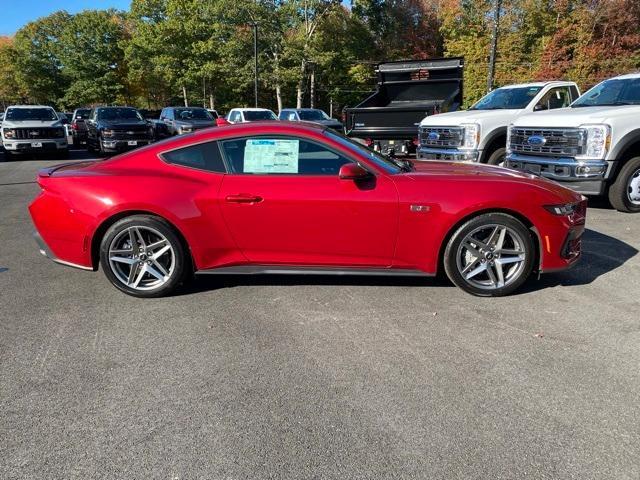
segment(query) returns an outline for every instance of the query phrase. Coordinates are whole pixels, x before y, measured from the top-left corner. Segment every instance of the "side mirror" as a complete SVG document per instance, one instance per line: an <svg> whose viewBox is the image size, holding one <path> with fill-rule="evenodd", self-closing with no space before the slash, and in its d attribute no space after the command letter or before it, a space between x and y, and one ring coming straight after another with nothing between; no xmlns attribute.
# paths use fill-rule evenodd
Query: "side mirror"
<svg viewBox="0 0 640 480"><path fill-rule="evenodd" d="M361 166L355 163L348 163L341 166L339 172L339 178L343 180L361 180L370 177L371 174Z"/></svg>
<svg viewBox="0 0 640 480"><path fill-rule="evenodd" d="M546 110L546 109L542 104L539 104L535 105L533 110L535 111L539 111Z"/></svg>

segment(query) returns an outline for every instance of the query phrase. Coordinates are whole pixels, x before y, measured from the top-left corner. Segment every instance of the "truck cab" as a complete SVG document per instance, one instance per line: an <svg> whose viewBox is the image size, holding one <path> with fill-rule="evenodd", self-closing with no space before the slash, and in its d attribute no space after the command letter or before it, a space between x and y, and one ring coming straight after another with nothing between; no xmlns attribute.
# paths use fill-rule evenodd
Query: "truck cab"
<svg viewBox="0 0 640 480"><path fill-rule="evenodd" d="M419 129L419 146L416 157L420 160L444 160L477 162L503 166L506 156L507 128L516 118L527 114L567 107L579 97L579 89L575 82L552 81L509 85L491 91L467 110L428 116L421 121Z"/></svg>
<svg viewBox="0 0 640 480"><path fill-rule="evenodd" d="M585 195L607 195L613 207L622 212L640 212L640 116L640 72L611 78L600 83L589 90L567 108L523 115L514 120L509 129L506 166L518 170L530 172L556 181Z"/></svg>

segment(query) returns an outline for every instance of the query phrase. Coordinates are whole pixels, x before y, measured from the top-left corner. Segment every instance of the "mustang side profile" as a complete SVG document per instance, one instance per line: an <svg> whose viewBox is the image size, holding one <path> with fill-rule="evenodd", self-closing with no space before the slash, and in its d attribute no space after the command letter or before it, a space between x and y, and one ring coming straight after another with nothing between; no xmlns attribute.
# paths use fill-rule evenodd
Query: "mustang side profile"
<svg viewBox="0 0 640 480"><path fill-rule="evenodd" d="M555 183L524 173L488 165L434 162L412 162L387 158L321 125L298 122L254 122L205 130L168 139L110 159L61 165L41 170L37 176L41 191L29 207L41 253L62 264L96 271L100 264L110 282L125 293L140 297L155 297L170 294L193 273L285 273L407 275L432 276L443 270L454 284L477 296L505 296L521 286L533 271L548 272L563 269L578 261L586 211L586 198Z"/></svg>

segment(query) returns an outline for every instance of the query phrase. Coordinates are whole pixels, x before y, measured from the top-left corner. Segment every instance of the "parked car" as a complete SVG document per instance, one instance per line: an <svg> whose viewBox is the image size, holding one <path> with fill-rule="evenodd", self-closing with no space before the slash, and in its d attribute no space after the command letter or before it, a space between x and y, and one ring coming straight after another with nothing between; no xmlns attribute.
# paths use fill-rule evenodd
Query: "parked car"
<svg viewBox="0 0 640 480"><path fill-rule="evenodd" d="M214 109L207 109L207 111L211 114L214 119L216 119L220 117L219 113Z"/></svg>
<svg viewBox="0 0 640 480"><path fill-rule="evenodd" d="M338 131L343 132L343 124L337 120L333 119L322 110L313 108L288 108L283 110L279 113L278 120L295 121L308 121L320 124Z"/></svg>
<svg viewBox="0 0 640 480"><path fill-rule="evenodd" d="M424 118L420 124L419 134L420 143L417 154L418 159L435 160L471 161L496 165L503 165L506 158L506 142L508 125L520 116L534 112L567 107L580 96L577 84L573 82L554 81L511 85L493 90L467 110L445 113Z"/></svg>
<svg viewBox="0 0 640 480"><path fill-rule="evenodd" d="M567 108L522 116L515 120L509 130L507 166L555 180L581 193L589 195L607 195L613 207L622 212L640 212L640 117L640 72L608 79L593 87Z"/></svg>
<svg viewBox="0 0 640 480"><path fill-rule="evenodd" d="M270 120L276 120L278 119L274 112L268 109L260 108L235 108L230 110L227 116L227 120L231 123L243 123L255 121Z"/></svg>
<svg viewBox="0 0 640 480"><path fill-rule="evenodd" d="M87 147L89 151L98 151L102 153L120 152L151 143L154 135L152 126L143 117L137 109L129 107L100 107L93 109L86 123L87 127Z"/></svg>
<svg viewBox="0 0 640 480"><path fill-rule="evenodd" d="M494 166L440 162L410 162L385 157L336 132L317 125L286 122L256 122L206 130L168 140L106 161L69 164L42 169L37 176L41 192L29 207L42 253L58 262L93 271L100 266L114 286L133 296L150 297L170 294L192 273L294 273L406 275L435 276L441 264L451 280L466 291L479 296L505 295L520 287L533 271L544 272L566 268L578 260L587 204L582 196L553 182Z"/></svg>
<svg viewBox="0 0 640 480"><path fill-rule="evenodd" d="M204 128L208 128L216 126L215 118L204 108L200 107L166 107L161 111L160 119L166 125L170 135L177 135L192 132Z"/></svg>
<svg viewBox="0 0 640 480"><path fill-rule="evenodd" d="M422 119L426 116L457 110L462 105L463 91L463 58L450 58L387 62L379 64L376 68L378 90L355 107L345 109L343 119L348 136L358 139L372 148L385 154L396 155L414 154L418 143L418 127Z"/></svg>
<svg viewBox="0 0 640 480"><path fill-rule="evenodd" d="M73 112L70 125L71 129L72 140L74 145L78 145L86 143L87 139L87 129L86 122L91 112L91 108L78 108Z"/></svg>
<svg viewBox="0 0 640 480"><path fill-rule="evenodd" d="M68 144L63 124L54 109L48 106L32 105L13 105L6 109L2 124L1 136L7 160L16 154L47 151L63 156L68 155Z"/></svg>

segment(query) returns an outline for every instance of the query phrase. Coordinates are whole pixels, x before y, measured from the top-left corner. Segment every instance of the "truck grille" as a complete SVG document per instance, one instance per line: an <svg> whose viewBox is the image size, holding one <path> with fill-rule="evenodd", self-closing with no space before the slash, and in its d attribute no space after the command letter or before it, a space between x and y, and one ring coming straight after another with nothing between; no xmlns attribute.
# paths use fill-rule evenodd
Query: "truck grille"
<svg viewBox="0 0 640 480"><path fill-rule="evenodd" d="M150 135L148 129L144 127L142 128L136 127L138 128L118 129L113 129L113 136L109 137L109 138L117 140L148 140Z"/></svg>
<svg viewBox="0 0 640 480"><path fill-rule="evenodd" d="M579 129L540 129L512 127L510 131L510 150L515 153L545 156L551 156L574 157L580 155L582 152L584 141L583 132Z"/></svg>
<svg viewBox="0 0 640 480"><path fill-rule="evenodd" d="M12 129L15 133L15 139L24 140L49 139L60 138L64 137L64 130L59 127L52 127L44 128L40 127L38 128L16 128Z"/></svg>
<svg viewBox="0 0 640 480"><path fill-rule="evenodd" d="M463 135L463 129L459 127L421 127L420 132L420 142L421 146L430 147L458 147L462 145Z"/></svg>

